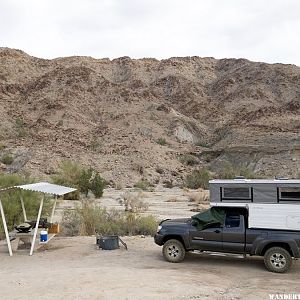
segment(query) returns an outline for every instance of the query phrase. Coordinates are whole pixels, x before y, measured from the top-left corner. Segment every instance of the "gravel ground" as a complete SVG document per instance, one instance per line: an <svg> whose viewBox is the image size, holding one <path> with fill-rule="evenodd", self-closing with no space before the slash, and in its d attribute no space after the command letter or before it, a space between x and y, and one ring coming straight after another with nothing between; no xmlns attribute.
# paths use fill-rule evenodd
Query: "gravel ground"
<svg viewBox="0 0 300 300"><path fill-rule="evenodd" d="M22 250L12 257L8 256L7 249L4 245L0 246L1 267L0 272L0 286L1 294L0 299L65 299L208 299L269 299L269 293L300 293L300 263L296 261L288 274L274 274L266 271L261 258L250 258L244 259L237 257L216 256L205 254L188 254L185 260L179 264L172 264L165 261L162 256L160 247L155 245L151 237L123 237L128 246L128 251L122 248L112 251L106 251L95 249L95 237L76 237L70 238L56 237L45 248L38 250L31 258L26 251Z"/></svg>

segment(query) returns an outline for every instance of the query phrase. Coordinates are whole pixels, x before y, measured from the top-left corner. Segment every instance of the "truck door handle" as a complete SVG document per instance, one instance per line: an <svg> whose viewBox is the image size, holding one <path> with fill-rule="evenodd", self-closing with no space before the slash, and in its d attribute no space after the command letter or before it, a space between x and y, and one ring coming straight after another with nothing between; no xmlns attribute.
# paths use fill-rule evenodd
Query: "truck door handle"
<svg viewBox="0 0 300 300"><path fill-rule="evenodd" d="M216 233L220 233L221 231L217 229L218 230L213 231Z"/></svg>

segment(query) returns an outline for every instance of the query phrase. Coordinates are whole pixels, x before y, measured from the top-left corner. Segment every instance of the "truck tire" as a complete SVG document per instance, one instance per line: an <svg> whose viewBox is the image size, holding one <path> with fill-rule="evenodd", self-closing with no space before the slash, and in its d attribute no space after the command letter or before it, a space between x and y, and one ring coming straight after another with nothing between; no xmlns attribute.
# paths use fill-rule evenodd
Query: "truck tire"
<svg viewBox="0 0 300 300"><path fill-rule="evenodd" d="M184 259L185 255L185 249L182 243L179 241L175 239L169 239L164 245L162 250L164 258L168 261L173 263L177 263L182 261Z"/></svg>
<svg viewBox="0 0 300 300"><path fill-rule="evenodd" d="M280 273L284 273L288 271L292 264L292 258L290 254L286 249L279 247L273 247L269 249L265 253L264 257L264 261L266 269L271 272Z"/></svg>

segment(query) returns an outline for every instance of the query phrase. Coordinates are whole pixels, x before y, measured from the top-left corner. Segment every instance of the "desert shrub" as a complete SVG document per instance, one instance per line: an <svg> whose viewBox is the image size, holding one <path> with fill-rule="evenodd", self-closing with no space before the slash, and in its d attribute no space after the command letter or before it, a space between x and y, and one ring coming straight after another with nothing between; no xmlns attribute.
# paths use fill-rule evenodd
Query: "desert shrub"
<svg viewBox="0 0 300 300"><path fill-rule="evenodd" d="M103 191L106 185L106 181L100 176L99 172L95 171L94 171L92 176L90 179L90 189L96 198L98 198L102 197L103 193Z"/></svg>
<svg viewBox="0 0 300 300"><path fill-rule="evenodd" d="M186 176L185 184L187 188L195 189L199 188L208 189L208 185L209 181L211 178L210 173L205 169L201 169L199 170L195 170L190 174Z"/></svg>
<svg viewBox="0 0 300 300"><path fill-rule="evenodd" d="M60 126L58 127L63 126L63 120L61 119L57 122L57 126Z"/></svg>
<svg viewBox="0 0 300 300"><path fill-rule="evenodd" d="M0 151L4 150L6 147L5 145L0 143Z"/></svg>
<svg viewBox="0 0 300 300"><path fill-rule="evenodd" d="M198 142L194 145L199 146L200 146L204 148L210 148L210 145L208 143L202 142Z"/></svg>
<svg viewBox="0 0 300 300"><path fill-rule="evenodd" d="M227 164L224 164L221 170L218 174L218 177L224 179L233 179L237 176L243 176L246 178L257 178L261 176L256 175L250 167L246 165L239 165L241 164L234 165L229 163L225 163Z"/></svg>
<svg viewBox="0 0 300 300"><path fill-rule="evenodd" d="M227 124L220 128L217 128L214 133L215 135L215 139L214 143L216 143L226 138L227 135L230 134L231 130L230 129L230 124Z"/></svg>
<svg viewBox="0 0 300 300"><path fill-rule="evenodd" d="M5 193L1 193L1 198L5 215L9 230L13 230L13 226L23 222L23 214L20 201L20 191L22 194L23 198L27 216L28 220L36 218L40 203L40 198L42 195L38 193L27 191L12 190ZM29 183L33 181L29 178L22 178L21 176L14 174L0 174L0 187L3 188ZM51 203L50 198L46 197L44 203L42 215L47 216L51 209ZM1 219L0 226L0 234L3 233L3 227Z"/></svg>
<svg viewBox="0 0 300 300"><path fill-rule="evenodd" d="M164 173L164 169L158 166L155 168L155 171L160 174L163 174Z"/></svg>
<svg viewBox="0 0 300 300"><path fill-rule="evenodd" d="M149 181L145 179L143 179L134 184L134 187L144 190L148 190L151 186L151 185Z"/></svg>
<svg viewBox="0 0 300 300"><path fill-rule="evenodd" d="M2 163L8 165L12 164L13 160L14 160L12 156L10 154L6 154L2 156L1 161Z"/></svg>
<svg viewBox="0 0 300 300"><path fill-rule="evenodd" d="M167 144L166 139L161 137L162 138L159 138L156 140L157 144L158 144L163 146Z"/></svg>
<svg viewBox="0 0 300 300"><path fill-rule="evenodd" d="M25 123L23 119L19 118L18 117L15 121L15 127L17 132L17 136L20 137L24 137L26 136Z"/></svg>
<svg viewBox="0 0 300 300"><path fill-rule="evenodd" d="M125 211L138 212L144 211L148 210L149 206L149 205L142 200L143 198L143 193L141 192L128 192L128 191L124 193L123 197L124 201Z"/></svg>
<svg viewBox="0 0 300 300"><path fill-rule="evenodd" d="M57 174L53 175L52 179L54 183L62 185L66 185L75 187L78 185L79 179L81 175L82 170L82 166L78 163L70 160L64 160L59 164L59 168Z"/></svg>
<svg viewBox="0 0 300 300"><path fill-rule="evenodd" d="M188 193L189 202L194 202L198 204L202 204L210 202L209 201L209 195L203 190L198 191L200 192L194 193Z"/></svg>
<svg viewBox="0 0 300 300"><path fill-rule="evenodd" d="M163 186L166 188L170 188L170 189L174 187L173 182L172 180L167 180L163 182Z"/></svg>
<svg viewBox="0 0 300 300"><path fill-rule="evenodd" d="M171 197L170 198L165 201L167 202L180 202L180 201L177 197L173 196Z"/></svg>
<svg viewBox="0 0 300 300"><path fill-rule="evenodd" d="M89 191L93 193L95 197L100 197L103 195L103 191L106 185L106 181L100 176L99 172L91 168L86 168L76 162L67 160L66 161L62 161L59 167L58 173L52 177L52 181L57 184L70 186L78 189L77 191L67 195L67 199L79 199L79 193L81 192L87 196Z"/></svg>
<svg viewBox="0 0 300 300"><path fill-rule="evenodd" d="M82 222L81 219L80 214L76 211L78 210L69 210L65 209L63 213L62 222L61 221L62 229L62 234L69 236L75 236L79 235L80 230Z"/></svg>
<svg viewBox="0 0 300 300"><path fill-rule="evenodd" d="M88 147L91 151L95 151L95 152L100 149L102 145L101 142L97 141L98 140L93 140L89 146Z"/></svg>
<svg viewBox="0 0 300 300"><path fill-rule="evenodd" d="M81 169L81 170L78 175L77 181L79 181L76 184L80 191L82 193L86 196L88 196L88 193L90 189L90 181L93 175L93 171L90 167L89 169Z"/></svg>
<svg viewBox="0 0 300 300"><path fill-rule="evenodd" d="M138 235L136 234L152 235L155 233L158 223L154 216L141 216L137 214L129 212L125 212L114 210L107 210L104 208L97 206L92 202L83 202L81 206L72 211L66 210L63 215L62 223L63 233L66 235L91 235L95 234L108 235Z"/></svg>
<svg viewBox="0 0 300 300"><path fill-rule="evenodd" d="M117 182L119 183L116 183L114 187L116 188L114 189L121 190L124 188L124 187L122 183L121 182Z"/></svg>
<svg viewBox="0 0 300 300"><path fill-rule="evenodd" d="M186 165L191 166L196 165L198 163L198 159L193 155L189 154L185 154L181 156L180 155L180 159L179 157L180 162Z"/></svg>
<svg viewBox="0 0 300 300"><path fill-rule="evenodd" d="M149 216L138 216L136 219L137 227L136 225L136 230L135 234L149 235L153 235L155 234L157 229L158 223L157 219L152 215L147 215Z"/></svg>

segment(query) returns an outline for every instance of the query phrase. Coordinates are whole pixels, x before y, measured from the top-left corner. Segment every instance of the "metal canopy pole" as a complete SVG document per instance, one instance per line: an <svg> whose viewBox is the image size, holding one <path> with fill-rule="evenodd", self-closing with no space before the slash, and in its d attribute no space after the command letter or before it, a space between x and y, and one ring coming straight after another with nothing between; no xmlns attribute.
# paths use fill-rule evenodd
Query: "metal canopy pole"
<svg viewBox="0 0 300 300"><path fill-rule="evenodd" d="M57 195L55 195L55 199L54 204L52 210L51 218L50 219L50 223L53 223L53 219L56 207L57 199Z"/></svg>
<svg viewBox="0 0 300 300"><path fill-rule="evenodd" d="M11 245L9 236L7 226L5 217L3 208L1 198L0 199L0 208L2 220L7 242L9 253L10 257L11 256L13 255Z"/></svg>
<svg viewBox="0 0 300 300"><path fill-rule="evenodd" d="M36 238L38 230L39 223L41 215L44 199L45 196L44 193L40 203L40 206L37 219L36 222L36 224L33 237L32 243L31 245L30 256L32 256L34 249Z"/></svg>
<svg viewBox="0 0 300 300"><path fill-rule="evenodd" d="M20 192L20 197L23 214L25 223L27 221L27 217L24 203L23 196Z"/></svg>

